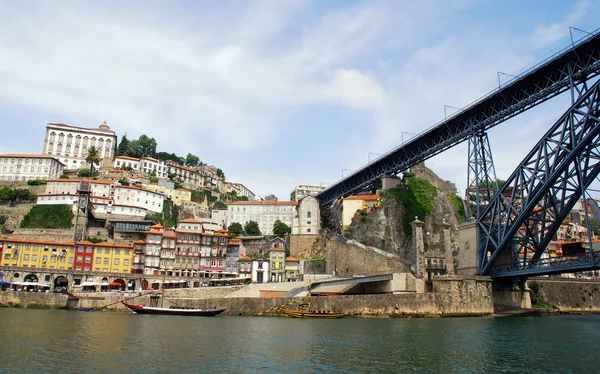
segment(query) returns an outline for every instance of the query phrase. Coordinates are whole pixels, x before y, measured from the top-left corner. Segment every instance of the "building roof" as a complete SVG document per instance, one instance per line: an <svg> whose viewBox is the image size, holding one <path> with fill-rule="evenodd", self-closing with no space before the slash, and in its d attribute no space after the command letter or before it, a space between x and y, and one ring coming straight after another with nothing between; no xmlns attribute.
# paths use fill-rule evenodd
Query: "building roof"
<svg viewBox="0 0 600 374"><path fill-rule="evenodd" d="M290 205L297 206L299 202L295 201L238 201L236 202L229 203L227 204L228 206L235 205Z"/></svg>
<svg viewBox="0 0 600 374"><path fill-rule="evenodd" d="M284 261L289 262L299 262L300 260L295 258L291 256L288 257L284 259L286 260Z"/></svg>
<svg viewBox="0 0 600 374"><path fill-rule="evenodd" d="M96 180L90 179L71 178L69 179L60 179L48 180L47 183L72 183L89 182L92 184L115 184L118 182L115 180L106 180L100 179Z"/></svg>
<svg viewBox="0 0 600 374"><path fill-rule="evenodd" d="M200 223L202 222L193 218L187 218L189 219L180 220L179 223Z"/></svg>
<svg viewBox="0 0 600 374"><path fill-rule="evenodd" d="M140 159L138 158L127 156L122 155L119 155L115 156L115 159L119 158L120 159L125 159L135 161L140 161Z"/></svg>
<svg viewBox="0 0 600 374"><path fill-rule="evenodd" d="M380 196L378 195L354 195L344 198L344 200L353 200L372 201L376 201L380 199Z"/></svg>

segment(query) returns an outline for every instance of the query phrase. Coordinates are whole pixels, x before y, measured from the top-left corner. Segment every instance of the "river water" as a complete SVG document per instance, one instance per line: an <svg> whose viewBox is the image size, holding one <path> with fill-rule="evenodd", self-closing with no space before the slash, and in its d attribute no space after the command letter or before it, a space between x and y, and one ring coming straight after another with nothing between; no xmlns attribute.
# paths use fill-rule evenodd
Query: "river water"
<svg viewBox="0 0 600 374"><path fill-rule="evenodd" d="M506 318L376 319L303 320L280 317L236 317L220 316L212 318L165 316L145 316L121 313L54 310L0 309L0 373L54 373L58 372L125 373L133 372L146 373L262 372L277 373L358 373L362 372L451 373L600 373L600 316L569 316Z"/></svg>

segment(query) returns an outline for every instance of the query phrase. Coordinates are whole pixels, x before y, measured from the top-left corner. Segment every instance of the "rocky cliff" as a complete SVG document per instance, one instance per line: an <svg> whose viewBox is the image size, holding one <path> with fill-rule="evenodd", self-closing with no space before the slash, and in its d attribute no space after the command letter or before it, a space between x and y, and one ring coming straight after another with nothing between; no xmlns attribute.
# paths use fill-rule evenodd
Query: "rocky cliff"
<svg viewBox="0 0 600 374"><path fill-rule="evenodd" d="M371 246L396 254L410 262L415 262L412 240L405 229L406 220L410 223L415 217L407 217L408 208L403 203L382 191L381 203L379 207L368 212L357 212L351 224L344 232L345 237L358 241L366 245ZM457 194L455 184L443 180L421 163L411 168L410 172L434 186L436 192L431 202L431 209L429 214L418 219L425 222L424 233L424 239L425 251L431 253L440 252L440 235L443 221L450 225L451 244L455 268L459 248L457 227L461 220L458 213L452 196ZM404 180L398 188L403 188Z"/></svg>

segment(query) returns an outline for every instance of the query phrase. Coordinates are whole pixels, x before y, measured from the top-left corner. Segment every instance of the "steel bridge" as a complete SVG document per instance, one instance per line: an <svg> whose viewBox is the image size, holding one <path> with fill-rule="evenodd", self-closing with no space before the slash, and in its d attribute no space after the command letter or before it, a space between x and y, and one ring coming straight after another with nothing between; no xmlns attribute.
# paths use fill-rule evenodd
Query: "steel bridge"
<svg viewBox="0 0 600 374"><path fill-rule="evenodd" d="M338 199L373 188L384 175L396 175L464 141L479 137L491 128L562 93L570 91L572 106L540 141L498 193L483 206L478 206L478 264L479 274L497 277L512 277L594 269L600 268L598 254L591 249L586 254L552 261L542 256L547 245L561 223L600 171L599 141L598 84L587 87L600 73L600 28L511 79L473 103L332 185L317 196L324 211Z"/></svg>

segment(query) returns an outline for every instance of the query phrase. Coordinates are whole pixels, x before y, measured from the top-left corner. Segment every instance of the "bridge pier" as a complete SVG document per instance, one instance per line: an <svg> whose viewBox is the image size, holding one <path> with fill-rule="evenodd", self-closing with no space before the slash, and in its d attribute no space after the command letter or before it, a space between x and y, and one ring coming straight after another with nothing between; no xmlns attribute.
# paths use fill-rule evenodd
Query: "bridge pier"
<svg viewBox="0 0 600 374"><path fill-rule="evenodd" d="M518 279L493 279L493 296L494 312L504 312L517 309L528 309L532 308L531 297L531 291L526 282L524 286L520 286L520 283Z"/></svg>

